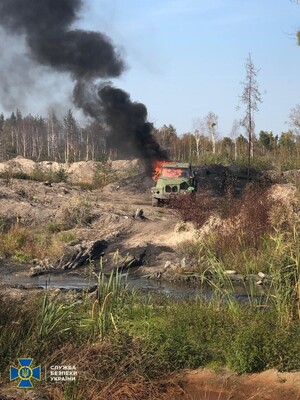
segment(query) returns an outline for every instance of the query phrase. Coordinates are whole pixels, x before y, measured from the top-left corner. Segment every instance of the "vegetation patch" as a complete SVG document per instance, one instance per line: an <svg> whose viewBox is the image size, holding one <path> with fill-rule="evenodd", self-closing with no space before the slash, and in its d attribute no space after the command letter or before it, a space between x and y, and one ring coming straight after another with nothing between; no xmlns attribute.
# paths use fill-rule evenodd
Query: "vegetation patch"
<svg viewBox="0 0 300 400"><path fill-rule="evenodd" d="M288 294L290 309L285 308L283 299L276 288L268 299L251 299L246 303L239 302L230 291L220 284L212 297L208 299L200 296L194 300L178 302L167 298L140 294L127 288L119 274L111 275L108 279L101 273L98 279L98 288L93 296L84 293L80 295L70 293L58 295L51 292L30 296L30 300L16 299L0 296L0 318L1 322L0 341L2 352L0 369L5 372L20 354L32 357L44 366L64 364L66 360L79 370L78 381L63 385L52 386L43 381L35 387L39 395L54 400L58 394L67 399L89 398L94 399L104 399L109 394L114 398L137 399L142 395L144 399L162 398L176 388L168 383L168 390L164 384L168 382L166 376L175 371L212 365L217 366L228 366L237 373L262 371L269 368L276 368L281 371L288 371L300 368L300 326L298 312L298 302L293 279L284 288ZM156 388L161 390L160 398Z"/></svg>
<svg viewBox="0 0 300 400"><path fill-rule="evenodd" d="M242 274L257 273L261 271L274 274L279 268L287 263L287 247L294 255L295 249L299 244L299 239L297 234L298 220L298 210L299 204L296 193L291 193L290 189L282 187L282 191L286 190L288 195L280 197L272 187L266 187L252 184L247 186L242 196L236 198L229 193L226 197L203 198L199 195L174 199L171 205L175 212L185 221L191 221L198 229L198 238L183 242L178 246L177 251L180 257L185 257L190 269L199 272L218 269L224 270L234 270Z"/></svg>

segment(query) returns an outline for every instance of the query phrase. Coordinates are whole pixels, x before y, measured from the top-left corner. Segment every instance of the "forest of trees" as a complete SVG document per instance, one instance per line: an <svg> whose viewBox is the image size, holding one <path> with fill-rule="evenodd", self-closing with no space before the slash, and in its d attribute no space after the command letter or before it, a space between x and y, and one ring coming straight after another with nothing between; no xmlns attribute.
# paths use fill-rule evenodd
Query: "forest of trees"
<svg viewBox="0 0 300 400"><path fill-rule="evenodd" d="M236 120L233 123L231 134L223 137L221 133L211 135L211 124L206 123L211 120L207 117L196 125L202 127L193 132L187 133L181 136L177 135L176 130L172 125L164 126L154 132L158 141L164 148L168 149L171 159L178 160L188 160L195 164L215 162L228 163L236 163L242 165L248 165L249 144L245 127ZM275 135L272 131L262 130L252 137L253 155L252 165L269 168L278 167L284 169L296 167L300 168L300 106L296 106L291 112L290 118L291 128L279 135Z"/></svg>
<svg viewBox="0 0 300 400"><path fill-rule="evenodd" d="M50 111L47 117L35 116L29 115L23 116L19 109L8 118L4 118L4 114L0 114L0 160L4 161L19 155L28 158L38 161L47 160L62 162L73 162L83 160L100 160L107 157L106 141L105 139L106 133L103 127L95 122L90 123L83 127L75 119L71 110L68 111L66 116L61 120L59 119L54 111Z"/></svg>
<svg viewBox="0 0 300 400"><path fill-rule="evenodd" d="M104 161L108 159L122 158L122 154L116 148L109 148L106 141L107 133L105 127L95 122L89 122L83 126L75 119L70 109L64 118L59 119L54 111L50 111L47 117L28 115L24 116L17 110L6 118L0 113L0 162L16 157L18 155L38 161L48 160L62 162L72 162L86 160ZM206 162L217 162L230 163L235 162L246 163L248 152L248 145L247 130L237 121L233 122L232 131L229 136L223 136L218 130L218 116L210 111L207 116L195 122L193 131L178 136L176 129L173 125L165 125L159 129L154 128L153 133L160 145L168 150L170 159L175 160L189 161L195 164ZM300 104L291 111L290 118L291 129L276 135L269 131L261 131L253 136L253 144L254 160L265 160L270 164L282 160L285 164L300 159Z"/></svg>

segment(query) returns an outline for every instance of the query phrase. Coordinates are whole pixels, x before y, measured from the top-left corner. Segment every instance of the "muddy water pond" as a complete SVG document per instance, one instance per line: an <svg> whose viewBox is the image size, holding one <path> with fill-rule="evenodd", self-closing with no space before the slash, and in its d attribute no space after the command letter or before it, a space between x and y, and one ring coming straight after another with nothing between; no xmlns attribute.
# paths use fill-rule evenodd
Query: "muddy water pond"
<svg viewBox="0 0 300 400"><path fill-rule="evenodd" d="M67 272L30 277L28 273L29 267L23 264L20 265L0 262L0 284L7 284L13 286L24 287L24 289L36 287L39 288L58 288L64 290L81 290L95 287L97 284L97 279L95 275L88 276L88 271L84 276L76 272ZM126 285L128 289L137 289L145 293L150 293L164 295L176 299L192 299L198 296L202 296L208 299L213 295L213 291L209 285L201 286L198 284L192 283L170 282L157 279L149 279L134 273L122 274L124 286ZM235 290L235 297L240 301L249 301L249 288L242 285L236 285ZM255 296L259 299L264 297L264 293L263 288L257 287Z"/></svg>

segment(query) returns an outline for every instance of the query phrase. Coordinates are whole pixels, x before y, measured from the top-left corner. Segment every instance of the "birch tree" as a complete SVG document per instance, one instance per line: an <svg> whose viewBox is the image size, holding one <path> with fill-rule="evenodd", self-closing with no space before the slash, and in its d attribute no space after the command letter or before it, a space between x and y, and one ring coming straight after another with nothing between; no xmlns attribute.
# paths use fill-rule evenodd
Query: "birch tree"
<svg viewBox="0 0 300 400"><path fill-rule="evenodd" d="M194 134L196 146L196 152L197 160L199 160L200 156L200 143L202 138L205 134L206 129L205 128L205 122L204 120L199 118L194 123Z"/></svg>
<svg viewBox="0 0 300 400"><path fill-rule="evenodd" d="M236 118L233 122L232 126L231 133L230 135L233 140L234 144L234 158L236 161L238 157L237 144L237 139L239 135L240 124L238 120Z"/></svg>
<svg viewBox="0 0 300 400"><path fill-rule="evenodd" d="M218 117L214 112L210 111L207 115L205 119L206 121L207 129L210 139L212 143L212 151L214 155L216 152L216 130L218 123Z"/></svg>

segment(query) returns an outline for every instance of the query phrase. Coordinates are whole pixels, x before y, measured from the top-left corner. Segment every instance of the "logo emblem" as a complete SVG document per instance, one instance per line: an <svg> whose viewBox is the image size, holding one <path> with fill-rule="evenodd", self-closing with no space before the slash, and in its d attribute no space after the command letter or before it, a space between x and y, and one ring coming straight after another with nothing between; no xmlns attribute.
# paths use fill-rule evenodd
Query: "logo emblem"
<svg viewBox="0 0 300 400"><path fill-rule="evenodd" d="M33 386L31 380L33 379L37 380L41 380L41 368L40 366L33 368L31 366L33 359L31 358L19 358L18 361L21 367L17 368L12 366L10 368L10 380L13 380L20 379L20 381L18 385L19 388L32 388Z"/></svg>

